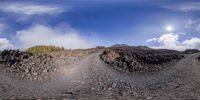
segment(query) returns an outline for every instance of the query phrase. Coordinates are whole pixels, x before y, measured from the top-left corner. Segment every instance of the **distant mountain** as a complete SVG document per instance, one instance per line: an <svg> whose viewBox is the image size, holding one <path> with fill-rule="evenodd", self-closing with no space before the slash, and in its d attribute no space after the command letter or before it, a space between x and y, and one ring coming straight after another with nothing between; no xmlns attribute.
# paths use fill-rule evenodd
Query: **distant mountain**
<svg viewBox="0 0 200 100"><path fill-rule="evenodd" d="M152 49L147 46L136 46L136 48L145 49Z"/></svg>
<svg viewBox="0 0 200 100"><path fill-rule="evenodd" d="M116 44L109 47L112 48L132 48L145 49L152 49L149 47L144 45L134 46L130 46L126 44Z"/></svg>
<svg viewBox="0 0 200 100"><path fill-rule="evenodd" d="M131 47L129 45L123 44L117 44L110 46L111 47Z"/></svg>

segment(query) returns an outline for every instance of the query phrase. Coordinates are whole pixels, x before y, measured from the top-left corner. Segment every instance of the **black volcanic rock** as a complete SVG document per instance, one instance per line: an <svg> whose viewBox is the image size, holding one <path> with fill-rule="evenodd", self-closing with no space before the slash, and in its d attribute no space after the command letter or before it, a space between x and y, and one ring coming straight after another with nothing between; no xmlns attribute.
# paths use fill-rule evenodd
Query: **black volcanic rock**
<svg viewBox="0 0 200 100"><path fill-rule="evenodd" d="M101 59L106 63L110 65L124 70L128 70L130 72L140 72L149 71L153 71L157 70L162 69L163 65L166 65L175 60L179 60L184 57L181 52L172 50L168 50L162 49L158 50L150 49L132 48L120 48L116 49L117 48L113 49L105 50L100 56Z"/></svg>
<svg viewBox="0 0 200 100"><path fill-rule="evenodd" d="M24 77L26 76L30 78L37 78L42 75L48 72L51 72L55 70L53 64L52 66L53 59L52 61L52 56L46 54L34 55L30 53L26 52L24 52L17 50L5 50L1 52L0 53L0 64L6 66L4 67L9 68L9 72L13 72L17 73L18 76L19 74Z"/></svg>
<svg viewBox="0 0 200 100"><path fill-rule="evenodd" d="M192 54L200 52L198 49L186 49L186 50L182 52L185 54Z"/></svg>
<svg viewBox="0 0 200 100"><path fill-rule="evenodd" d="M109 47L110 48L116 48L114 49L120 48L118 49L123 48L131 48L144 49L153 49L151 48L150 47L141 45L137 46L131 46L124 44L116 44Z"/></svg>
<svg viewBox="0 0 200 100"><path fill-rule="evenodd" d="M3 50L5 51L1 51L0 54L0 63L2 64L6 64L7 66L11 66L11 65L20 63L23 59L26 59L30 57L31 55L32 57L32 54L27 52L22 52L18 50Z"/></svg>

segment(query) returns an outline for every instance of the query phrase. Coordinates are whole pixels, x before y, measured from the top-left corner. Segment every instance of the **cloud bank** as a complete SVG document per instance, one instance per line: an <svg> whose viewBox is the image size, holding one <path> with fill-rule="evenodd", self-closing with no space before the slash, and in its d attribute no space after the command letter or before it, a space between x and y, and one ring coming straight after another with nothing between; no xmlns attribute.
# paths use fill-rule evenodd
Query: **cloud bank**
<svg viewBox="0 0 200 100"><path fill-rule="evenodd" d="M10 49L14 49L14 47L11 43L10 45L9 39L8 41L6 38L0 38L0 50Z"/></svg>
<svg viewBox="0 0 200 100"><path fill-rule="evenodd" d="M20 3L8 3L4 4L1 4L0 6L0 10L4 12L9 12L18 14L29 15L35 15L50 14L55 14L63 12L63 9L61 7L49 5L42 5L36 4Z"/></svg>
<svg viewBox="0 0 200 100"><path fill-rule="evenodd" d="M39 45L49 45L62 46L68 49L69 48L73 49L82 48L88 48L93 46L93 44L89 41L86 40L82 37L81 37L77 31L69 27L57 27L59 26L53 27L47 26L39 24L35 24L28 28L20 31L17 31L16 35L17 41L21 44L21 48L28 48L32 46Z"/></svg>
<svg viewBox="0 0 200 100"><path fill-rule="evenodd" d="M193 38L187 39L183 41L179 41L179 35L177 34L171 33L167 33L169 34L164 34L157 38L148 39L146 42L155 42L159 44L158 46L154 46L151 48L166 49L170 49L179 50L181 51L187 49L200 49L200 38L195 37Z"/></svg>

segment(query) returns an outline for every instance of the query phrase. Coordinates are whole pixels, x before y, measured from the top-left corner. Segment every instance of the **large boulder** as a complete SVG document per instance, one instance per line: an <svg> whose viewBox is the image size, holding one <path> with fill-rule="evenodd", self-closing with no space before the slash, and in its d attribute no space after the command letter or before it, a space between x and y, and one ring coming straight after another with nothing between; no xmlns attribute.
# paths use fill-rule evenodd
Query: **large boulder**
<svg viewBox="0 0 200 100"><path fill-rule="evenodd" d="M118 59L120 56L119 54L114 51L107 50L105 51L104 51L101 57L106 63L111 63Z"/></svg>

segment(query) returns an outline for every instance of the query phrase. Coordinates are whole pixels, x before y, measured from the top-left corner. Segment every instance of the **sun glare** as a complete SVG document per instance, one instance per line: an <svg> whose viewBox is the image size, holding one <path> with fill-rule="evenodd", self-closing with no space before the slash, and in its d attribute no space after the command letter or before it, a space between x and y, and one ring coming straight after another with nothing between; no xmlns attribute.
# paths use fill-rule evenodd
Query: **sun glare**
<svg viewBox="0 0 200 100"><path fill-rule="evenodd" d="M173 29L173 27L169 25L170 26L166 26L166 28L165 28L167 32L171 32Z"/></svg>

